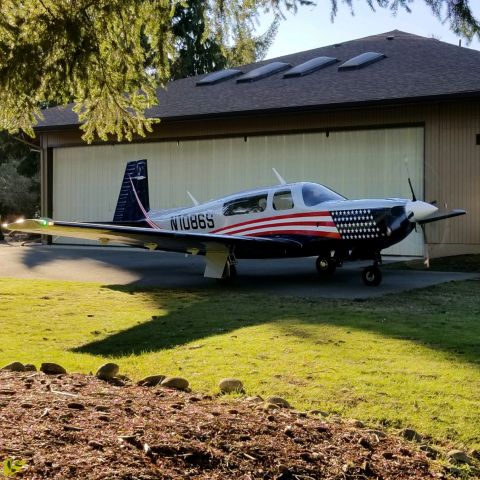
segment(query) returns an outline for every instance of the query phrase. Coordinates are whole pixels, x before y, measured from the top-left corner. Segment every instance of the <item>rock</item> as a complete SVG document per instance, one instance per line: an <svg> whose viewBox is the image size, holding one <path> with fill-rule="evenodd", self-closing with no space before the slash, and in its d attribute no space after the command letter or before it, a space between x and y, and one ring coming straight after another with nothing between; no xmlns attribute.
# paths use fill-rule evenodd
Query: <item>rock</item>
<svg viewBox="0 0 480 480"><path fill-rule="evenodd" d="M112 385L122 387L127 383L118 377L113 377L109 379L103 379Z"/></svg>
<svg viewBox="0 0 480 480"><path fill-rule="evenodd" d="M20 362L13 362L11 363L6 365L0 369L1 370L5 370L15 372L24 372L25 370L25 366Z"/></svg>
<svg viewBox="0 0 480 480"><path fill-rule="evenodd" d="M97 370L95 376L98 378L102 380L110 380L117 375L119 371L119 367L117 364L113 363L107 363L103 365Z"/></svg>
<svg viewBox="0 0 480 480"><path fill-rule="evenodd" d="M408 428L406 428L402 430L401 429L400 434L401 436L410 441L420 442L422 439L421 435L417 433L414 429Z"/></svg>
<svg viewBox="0 0 480 480"><path fill-rule="evenodd" d="M224 378L226 379L222 379L219 383L219 388L222 393L240 393L244 392L243 384L241 380L234 378Z"/></svg>
<svg viewBox="0 0 480 480"><path fill-rule="evenodd" d="M458 464L468 464L468 465L472 464L472 460L468 455L467 453L461 450L452 450L447 453L447 457L451 463Z"/></svg>
<svg viewBox="0 0 480 480"><path fill-rule="evenodd" d="M186 379L179 377L167 377L161 382L161 386L169 388L172 388L180 390L185 390L189 387L189 383Z"/></svg>
<svg viewBox="0 0 480 480"><path fill-rule="evenodd" d="M82 403L76 402L69 402L67 405L68 408L73 409L80 410L84 410L85 408L85 407Z"/></svg>
<svg viewBox="0 0 480 480"><path fill-rule="evenodd" d="M61 366L55 363L42 363L40 369L43 373L50 375L66 374L67 373L65 369Z"/></svg>
<svg viewBox="0 0 480 480"><path fill-rule="evenodd" d="M148 376L144 378L137 383L138 385L148 387L152 387L156 386L162 382L166 377L165 375L161 375L157 374L159 375L154 375Z"/></svg>
<svg viewBox="0 0 480 480"><path fill-rule="evenodd" d="M285 408L291 408L291 406L288 401L284 399L281 397L275 396L271 396L273 397L268 397L265 402L267 403L274 404L280 407Z"/></svg>
<svg viewBox="0 0 480 480"><path fill-rule="evenodd" d="M37 370L36 366L33 364L32 364L29 363L24 365L25 369L25 371L30 372L36 372Z"/></svg>
<svg viewBox="0 0 480 480"><path fill-rule="evenodd" d="M321 416L326 417L329 415L328 412L327 412L320 410L316 409L314 410L310 410L308 413L312 415L317 415Z"/></svg>
<svg viewBox="0 0 480 480"><path fill-rule="evenodd" d="M294 413L300 418L306 418L308 416L307 413L308 412L300 411L295 411Z"/></svg>
<svg viewBox="0 0 480 480"><path fill-rule="evenodd" d="M251 397L247 397L244 399L246 402L253 403L261 403L263 402L263 398L260 396L249 396Z"/></svg>
<svg viewBox="0 0 480 480"><path fill-rule="evenodd" d="M362 428L365 426L363 422L359 420L354 419L350 419L346 422L350 425L357 428Z"/></svg>
<svg viewBox="0 0 480 480"><path fill-rule="evenodd" d="M431 459L435 459L439 456L440 452L436 449L428 445L425 444L420 446L420 450L426 453L426 456Z"/></svg>

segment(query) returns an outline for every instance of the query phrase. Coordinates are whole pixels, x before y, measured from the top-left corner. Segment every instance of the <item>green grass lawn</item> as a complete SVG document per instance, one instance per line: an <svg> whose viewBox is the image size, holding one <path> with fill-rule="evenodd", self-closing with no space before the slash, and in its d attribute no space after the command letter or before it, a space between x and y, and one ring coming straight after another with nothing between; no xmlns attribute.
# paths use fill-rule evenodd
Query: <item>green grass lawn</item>
<svg viewBox="0 0 480 480"><path fill-rule="evenodd" d="M71 371L92 372L108 358L120 364L122 372L135 379L154 373L185 376L195 391L216 392L218 380L232 375L243 380L248 394L285 396L298 409L320 409L392 428L411 426L437 440L479 448L480 442L480 281L452 283L414 292L361 302L296 299L237 293L233 290L216 292L153 290L101 286L97 284L0 279L0 366L15 360L39 364L44 361L58 362Z"/></svg>

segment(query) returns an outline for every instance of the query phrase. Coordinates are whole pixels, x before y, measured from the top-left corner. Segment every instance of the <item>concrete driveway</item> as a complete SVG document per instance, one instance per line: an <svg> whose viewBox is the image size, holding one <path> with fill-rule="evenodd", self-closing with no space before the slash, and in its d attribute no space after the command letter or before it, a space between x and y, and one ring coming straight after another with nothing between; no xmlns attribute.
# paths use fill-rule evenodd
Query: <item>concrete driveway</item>
<svg viewBox="0 0 480 480"><path fill-rule="evenodd" d="M108 285L127 284L168 288L199 288L209 291L228 288L244 292L263 292L287 296L337 298L367 298L440 284L446 282L480 278L478 274L417 271L383 270L383 283L378 287L365 287L360 278L362 263L352 263L338 269L334 277L327 281L319 279L314 266L314 258L271 260L242 260L237 267L238 278L234 285L227 287L220 286L213 280L203 278L204 261L202 257L188 257L178 254L121 248L114 248L44 245L17 247L0 244L0 277L6 277L99 282Z"/></svg>

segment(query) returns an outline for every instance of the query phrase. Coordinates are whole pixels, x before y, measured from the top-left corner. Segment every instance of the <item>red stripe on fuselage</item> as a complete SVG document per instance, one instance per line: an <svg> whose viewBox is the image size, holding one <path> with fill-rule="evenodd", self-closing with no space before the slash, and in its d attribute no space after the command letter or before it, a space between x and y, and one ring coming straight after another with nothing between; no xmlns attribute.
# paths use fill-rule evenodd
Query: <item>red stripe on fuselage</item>
<svg viewBox="0 0 480 480"><path fill-rule="evenodd" d="M303 217L324 216L330 216L330 212L326 211L320 212L311 212L299 213L287 215L280 215L276 216L264 217L260 219L251 220L234 224L217 229L210 232L211 233L219 233L225 230L251 224L266 222L283 219Z"/></svg>
<svg viewBox="0 0 480 480"><path fill-rule="evenodd" d="M335 227L335 222L321 221L317 222L313 221L308 221L302 222L296 221L298 222L288 222L274 223L270 222L263 225L256 225L245 227L246 228L236 229L227 233L230 235L239 234L239 233L261 228L280 227L291 226L295 227L308 226L314 226L319 227L324 226L331 227Z"/></svg>

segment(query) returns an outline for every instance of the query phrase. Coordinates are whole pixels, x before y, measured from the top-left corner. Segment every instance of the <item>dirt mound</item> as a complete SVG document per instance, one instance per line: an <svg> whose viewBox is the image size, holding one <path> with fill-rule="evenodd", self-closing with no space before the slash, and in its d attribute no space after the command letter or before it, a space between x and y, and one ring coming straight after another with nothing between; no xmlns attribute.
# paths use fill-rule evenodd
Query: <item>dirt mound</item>
<svg viewBox="0 0 480 480"><path fill-rule="evenodd" d="M229 401L157 387L113 386L94 377L77 374L53 376L37 373L0 372L0 461L8 457L26 459L27 467L20 477L24 479L152 480L163 479L275 479L279 480L338 479L424 479L435 478L428 459L408 443L358 426L283 409L264 411L253 401Z"/></svg>

